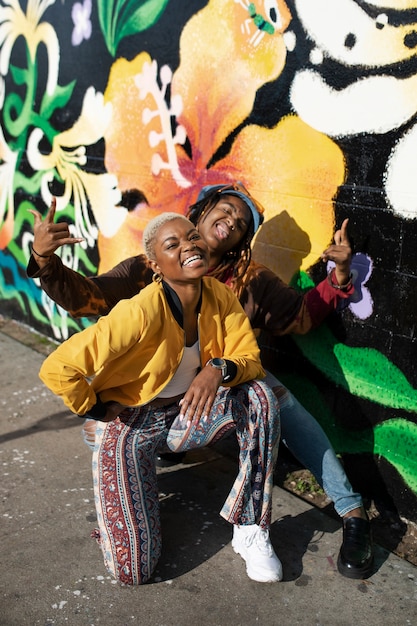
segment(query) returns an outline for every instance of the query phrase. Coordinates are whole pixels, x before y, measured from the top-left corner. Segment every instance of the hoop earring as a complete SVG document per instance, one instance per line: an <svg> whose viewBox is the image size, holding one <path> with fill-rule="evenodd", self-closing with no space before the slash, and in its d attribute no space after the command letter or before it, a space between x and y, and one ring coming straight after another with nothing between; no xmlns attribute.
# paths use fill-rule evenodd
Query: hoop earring
<svg viewBox="0 0 417 626"><path fill-rule="evenodd" d="M162 283L163 276L160 274L156 272L152 275L152 282L159 284L161 281Z"/></svg>

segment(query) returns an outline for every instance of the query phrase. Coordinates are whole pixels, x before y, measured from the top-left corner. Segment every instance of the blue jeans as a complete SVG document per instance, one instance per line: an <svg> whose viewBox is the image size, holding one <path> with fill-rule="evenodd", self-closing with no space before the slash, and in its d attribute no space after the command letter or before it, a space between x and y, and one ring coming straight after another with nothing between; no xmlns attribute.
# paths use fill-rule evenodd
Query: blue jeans
<svg viewBox="0 0 417 626"><path fill-rule="evenodd" d="M267 376L264 380L276 393L280 406L281 428L281 440L300 463L313 474L324 490L327 496L331 499L338 514L342 516L363 504L361 495L354 491L337 456L327 436L317 421L283 385L268 371Z"/></svg>
<svg viewBox="0 0 417 626"><path fill-rule="evenodd" d="M271 373L267 372L267 377L263 380L272 389L277 389L276 394L279 400L281 424L281 439L297 460L312 473L323 488L326 494L333 502L336 512L341 516L363 505L361 495L354 491L337 456L327 436L317 421L300 403L287 388L282 385ZM92 440L87 438L84 433L85 442L94 450L94 434Z"/></svg>

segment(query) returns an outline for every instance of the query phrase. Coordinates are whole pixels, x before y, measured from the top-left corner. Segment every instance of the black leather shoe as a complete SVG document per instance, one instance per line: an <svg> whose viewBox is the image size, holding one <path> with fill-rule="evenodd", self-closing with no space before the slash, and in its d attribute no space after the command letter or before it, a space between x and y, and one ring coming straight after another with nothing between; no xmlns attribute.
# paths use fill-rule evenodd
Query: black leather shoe
<svg viewBox="0 0 417 626"><path fill-rule="evenodd" d="M363 579L368 577L371 573L373 565L373 549L371 528L369 520L355 517L348 517L343 519L343 542L339 553L337 565L340 573L344 576L354 579Z"/></svg>
<svg viewBox="0 0 417 626"><path fill-rule="evenodd" d="M181 452L177 453L171 452L173 453L160 453L156 455L156 466L163 468L174 466L181 463L184 459L186 452Z"/></svg>

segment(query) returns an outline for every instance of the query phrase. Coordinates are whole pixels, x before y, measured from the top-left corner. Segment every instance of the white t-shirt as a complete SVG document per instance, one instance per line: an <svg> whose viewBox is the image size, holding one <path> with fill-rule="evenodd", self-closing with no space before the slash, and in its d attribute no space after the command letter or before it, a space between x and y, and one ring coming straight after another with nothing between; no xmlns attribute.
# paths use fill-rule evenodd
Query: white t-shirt
<svg viewBox="0 0 417 626"><path fill-rule="evenodd" d="M182 359L176 372L171 380L158 396L158 398L169 398L177 396L186 392L197 373L197 371L201 366L198 340L191 347L185 347Z"/></svg>

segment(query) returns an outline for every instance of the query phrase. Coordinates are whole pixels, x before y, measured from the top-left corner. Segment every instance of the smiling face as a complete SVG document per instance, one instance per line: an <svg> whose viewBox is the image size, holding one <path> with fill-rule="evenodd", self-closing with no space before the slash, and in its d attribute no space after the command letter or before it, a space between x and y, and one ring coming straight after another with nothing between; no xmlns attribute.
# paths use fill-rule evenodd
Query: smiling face
<svg viewBox="0 0 417 626"><path fill-rule="evenodd" d="M160 226L155 235L153 246L153 259L149 261L152 269L163 276L167 283L172 285L179 284L192 283L200 280L202 276L206 274L208 269L208 247L194 225L182 217L173 219Z"/></svg>
<svg viewBox="0 0 417 626"><path fill-rule="evenodd" d="M210 265L213 266L217 264L225 253L236 247L241 241L247 233L252 220L251 212L245 202L237 196L229 194L222 194L214 207L201 217L198 223L198 231L207 244L210 254Z"/></svg>

